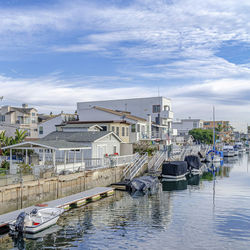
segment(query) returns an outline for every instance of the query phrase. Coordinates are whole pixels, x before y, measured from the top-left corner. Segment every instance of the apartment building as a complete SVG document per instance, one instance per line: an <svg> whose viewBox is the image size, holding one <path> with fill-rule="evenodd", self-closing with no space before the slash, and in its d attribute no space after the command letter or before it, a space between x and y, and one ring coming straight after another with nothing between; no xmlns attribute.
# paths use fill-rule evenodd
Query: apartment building
<svg viewBox="0 0 250 250"><path fill-rule="evenodd" d="M168 140L168 143L170 143L170 138L172 127L172 122L173 116L171 100L167 98L163 97L149 97L147 98L135 98L131 99L109 100L103 101L81 102L77 103L77 112L79 116L79 120L81 121L86 119L86 110L90 110L91 108L98 107L109 109L114 111L122 113L126 116L126 112L133 116L140 117L149 122L153 127L147 130L150 131L150 137L161 139Z"/></svg>
<svg viewBox="0 0 250 250"><path fill-rule="evenodd" d="M172 124L172 128L175 129L177 129L177 135L180 136L187 136L190 130L197 128L203 128L204 126L204 121L200 119L193 119L190 118L186 119L182 119L178 121L174 121Z"/></svg>
<svg viewBox="0 0 250 250"><path fill-rule="evenodd" d="M28 136L26 137L29 138L37 138L38 136L38 125L37 110L34 108L29 108L27 104L23 104L22 107L1 106L0 111L0 125L7 128L5 129L9 132L8 127L27 131Z"/></svg>

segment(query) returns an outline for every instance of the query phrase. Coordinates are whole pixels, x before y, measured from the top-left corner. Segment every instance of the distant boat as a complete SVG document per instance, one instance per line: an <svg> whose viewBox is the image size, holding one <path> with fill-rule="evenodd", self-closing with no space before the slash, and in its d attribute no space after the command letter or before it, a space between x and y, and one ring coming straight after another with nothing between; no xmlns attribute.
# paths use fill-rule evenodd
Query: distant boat
<svg viewBox="0 0 250 250"><path fill-rule="evenodd" d="M235 154L234 147L229 145L227 145L223 147L223 153L224 157L233 157Z"/></svg>

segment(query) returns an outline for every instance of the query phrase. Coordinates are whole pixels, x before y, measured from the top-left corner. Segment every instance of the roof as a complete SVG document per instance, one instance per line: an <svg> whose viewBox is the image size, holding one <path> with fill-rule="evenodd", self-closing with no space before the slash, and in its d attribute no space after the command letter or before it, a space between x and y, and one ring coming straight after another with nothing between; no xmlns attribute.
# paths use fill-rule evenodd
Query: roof
<svg viewBox="0 0 250 250"><path fill-rule="evenodd" d="M130 123L125 120L110 120L106 121L70 121L66 124L87 124L91 125L96 124L98 125L100 123L121 123L130 125Z"/></svg>
<svg viewBox="0 0 250 250"><path fill-rule="evenodd" d="M127 118L132 120L146 122L146 119L136 116L132 115L129 113L125 111L118 111L110 109L97 106L94 106L93 108L98 110L113 114L119 116L123 116L125 120L125 118Z"/></svg>
<svg viewBox="0 0 250 250"><path fill-rule="evenodd" d="M30 111L34 109L35 110L37 109L33 108L25 108L11 107L11 111L18 111L26 114L30 114Z"/></svg>
<svg viewBox="0 0 250 250"><path fill-rule="evenodd" d="M88 147L82 144L83 143L70 142L63 140L49 140L45 141L43 140L40 140L36 141L27 141L20 143L12 145L5 147L2 148L3 150L11 148L42 148L58 150L64 150L83 149L90 149L90 147Z"/></svg>
<svg viewBox="0 0 250 250"><path fill-rule="evenodd" d="M109 134L113 134L120 142L122 140L116 135L112 132L108 131L92 131L74 132L69 132L55 131L44 137L41 141L56 140L64 140L70 142L92 142L96 141L101 138Z"/></svg>
<svg viewBox="0 0 250 250"><path fill-rule="evenodd" d="M96 127L100 129L101 131L102 129L99 125L95 124L85 124L75 123L77 124L73 123L68 123L62 126L64 127L62 128L85 128ZM57 126L61 126L63 125L55 125Z"/></svg>

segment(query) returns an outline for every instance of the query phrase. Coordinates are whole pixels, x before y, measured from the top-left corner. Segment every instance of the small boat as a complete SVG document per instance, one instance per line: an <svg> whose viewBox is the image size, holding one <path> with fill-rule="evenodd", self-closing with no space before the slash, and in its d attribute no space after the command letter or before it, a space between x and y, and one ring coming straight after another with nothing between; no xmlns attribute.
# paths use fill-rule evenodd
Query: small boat
<svg viewBox="0 0 250 250"><path fill-rule="evenodd" d="M33 234L41 231L55 224L59 218L59 217L64 211L64 209L60 208L46 208L38 210L39 209L35 208L28 214L22 211L18 216L17 219L9 223L9 227L11 231L11 232L28 233L33 233Z"/></svg>
<svg viewBox="0 0 250 250"><path fill-rule="evenodd" d="M226 157L233 157L235 155L234 148L233 146L227 145L223 147L223 156Z"/></svg>
<svg viewBox="0 0 250 250"><path fill-rule="evenodd" d="M201 162L199 157L195 155L189 155L185 157L184 161L188 162L187 163L187 166L190 173L195 174L201 174L202 172L201 166L202 166Z"/></svg>
<svg viewBox="0 0 250 250"><path fill-rule="evenodd" d="M139 177L132 180L129 185L130 187L130 191L133 193L137 191L144 192L142 193L146 193L149 191L150 193L154 193L154 192L157 188L158 182L158 178L154 176L141 176L143 177Z"/></svg>
<svg viewBox="0 0 250 250"><path fill-rule="evenodd" d="M164 162L162 165L162 171L161 176L162 178L179 179L183 179L183 177L185 177L188 172L187 168L188 166L186 161L175 161L171 162Z"/></svg>

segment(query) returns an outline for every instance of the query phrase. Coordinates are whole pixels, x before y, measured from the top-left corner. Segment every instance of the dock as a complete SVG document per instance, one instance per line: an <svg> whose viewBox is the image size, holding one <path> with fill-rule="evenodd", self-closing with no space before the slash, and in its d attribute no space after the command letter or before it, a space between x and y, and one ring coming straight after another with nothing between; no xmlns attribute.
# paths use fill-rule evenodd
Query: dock
<svg viewBox="0 0 250 250"><path fill-rule="evenodd" d="M48 207L53 207L64 208L66 212L68 210L71 208L79 207L84 205L90 202L92 202L100 199L106 197L113 195L114 191L114 189L109 187L97 187L92 189L88 190L75 194L58 199L50 201L44 203ZM44 207L36 206L32 206L25 208L4 214L0 215L0 229L7 226L9 222L10 222L16 219L18 215L22 212L24 212L28 213L32 211L32 209L37 208L38 210L43 208Z"/></svg>

